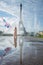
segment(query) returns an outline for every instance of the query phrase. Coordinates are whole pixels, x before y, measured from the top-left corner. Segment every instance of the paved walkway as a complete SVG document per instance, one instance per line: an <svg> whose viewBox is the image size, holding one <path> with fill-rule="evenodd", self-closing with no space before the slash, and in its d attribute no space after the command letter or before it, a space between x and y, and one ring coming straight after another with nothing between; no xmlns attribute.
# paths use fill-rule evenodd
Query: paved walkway
<svg viewBox="0 0 43 65"><path fill-rule="evenodd" d="M22 60L21 58L22 64L20 64L20 47L21 49L20 45L18 51L15 47L15 50L17 50L12 53L4 57L2 61L1 65L43 65L43 43L39 42L41 43L38 42L24 42L23 45L21 52L22 50ZM38 43L38 45L36 44Z"/></svg>

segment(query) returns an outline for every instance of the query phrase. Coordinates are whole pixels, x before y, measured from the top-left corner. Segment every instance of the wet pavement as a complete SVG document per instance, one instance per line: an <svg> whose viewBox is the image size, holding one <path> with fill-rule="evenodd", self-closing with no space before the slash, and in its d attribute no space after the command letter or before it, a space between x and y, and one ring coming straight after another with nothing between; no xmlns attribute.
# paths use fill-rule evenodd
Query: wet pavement
<svg viewBox="0 0 43 65"><path fill-rule="evenodd" d="M7 56L3 58L1 65L43 65L43 42L36 42L38 41L34 42L28 42L25 40L24 42L24 40L21 36L19 39L18 46L19 44L18 48L14 48L16 49L16 53L15 51ZM20 40L21 38L21 42Z"/></svg>

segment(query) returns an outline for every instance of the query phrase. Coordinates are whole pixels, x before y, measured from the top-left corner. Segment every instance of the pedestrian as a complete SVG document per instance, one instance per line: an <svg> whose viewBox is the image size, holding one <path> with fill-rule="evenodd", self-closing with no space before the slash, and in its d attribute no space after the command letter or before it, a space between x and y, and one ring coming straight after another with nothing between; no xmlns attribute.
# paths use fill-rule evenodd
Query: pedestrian
<svg viewBox="0 0 43 65"><path fill-rule="evenodd" d="M17 47L17 27L15 27L14 30L14 46Z"/></svg>

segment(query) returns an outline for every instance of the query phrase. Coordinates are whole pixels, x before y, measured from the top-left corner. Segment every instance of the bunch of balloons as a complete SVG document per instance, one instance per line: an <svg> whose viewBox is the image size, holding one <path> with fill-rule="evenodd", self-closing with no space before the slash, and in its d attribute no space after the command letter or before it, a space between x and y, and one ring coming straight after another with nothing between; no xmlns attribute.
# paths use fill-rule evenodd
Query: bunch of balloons
<svg viewBox="0 0 43 65"><path fill-rule="evenodd" d="M12 26L7 22L6 21L3 17L3 22L6 24L4 26L8 28Z"/></svg>

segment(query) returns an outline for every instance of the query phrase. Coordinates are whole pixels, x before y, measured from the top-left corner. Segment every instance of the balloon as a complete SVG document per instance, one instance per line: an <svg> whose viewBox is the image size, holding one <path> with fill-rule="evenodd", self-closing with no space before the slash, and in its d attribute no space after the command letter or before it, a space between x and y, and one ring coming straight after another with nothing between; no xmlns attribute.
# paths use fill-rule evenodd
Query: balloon
<svg viewBox="0 0 43 65"><path fill-rule="evenodd" d="M8 28L12 26L7 22L6 21L4 18L2 18L4 23L6 24L4 26Z"/></svg>

